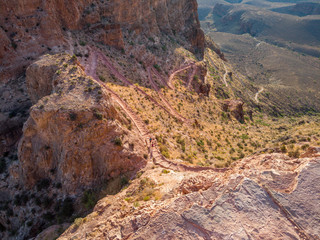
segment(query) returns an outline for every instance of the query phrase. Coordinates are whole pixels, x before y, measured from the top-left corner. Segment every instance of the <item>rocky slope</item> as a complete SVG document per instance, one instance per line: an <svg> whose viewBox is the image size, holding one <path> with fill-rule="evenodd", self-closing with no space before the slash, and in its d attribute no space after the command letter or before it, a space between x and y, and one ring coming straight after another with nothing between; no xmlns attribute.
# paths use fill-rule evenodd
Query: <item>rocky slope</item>
<svg viewBox="0 0 320 240"><path fill-rule="evenodd" d="M261 101L255 101L263 110L275 115L285 115L304 114L314 112L319 112L320 101L318 94L320 85L318 80L320 73L319 48L318 48L320 36L318 28L320 15L316 14L317 4L307 1L293 5L293 3L283 3L263 0L257 1L244 0L240 3L220 0L214 1L198 0L203 29L219 46L232 66L250 79L251 83L264 91L259 93ZM314 15L299 17L299 11L311 14L314 8ZM271 102L264 104L267 99Z"/></svg>
<svg viewBox="0 0 320 240"><path fill-rule="evenodd" d="M0 206L0 238L9 239L23 239L36 236L41 230L55 223L67 222L77 214L81 214L93 205L92 192L100 190L111 181L116 181L119 186L109 187L113 193L130 179L132 174L146 164L147 153L144 138L141 138L141 125L123 100L109 88L103 87L103 83L96 76L95 70L88 72L94 79L85 75L83 66L91 68L92 62L89 56L90 48L98 44L110 53L130 59L135 54L136 64L140 61L154 64L157 58L160 62L175 58L174 54L167 58L158 50L167 48L163 42L171 42L180 47L184 47L196 53L200 58L204 54L204 36L197 17L197 1L130 1L130 9L127 1L21 1L16 1L0 1L0 66L1 98L2 102L0 119L1 130L0 189L1 193ZM74 56L59 54L65 52L78 55L82 60L82 67ZM46 55L34 63L44 53L58 54L54 56ZM168 70L175 65L168 64ZM17 153L17 143L20 138L20 142ZM90 42L90 47L85 47Z"/></svg>
<svg viewBox="0 0 320 240"><path fill-rule="evenodd" d="M82 219L77 219L74 223L59 239L173 239L306 239L319 239L319 186L318 186L320 162L319 153L300 159L289 158L280 154L254 156L244 159L235 165L227 172L218 174L210 171L204 171L200 173L186 172L171 172L159 175L160 169L149 169L138 179L134 180L131 186L117 195L104 198L96 205L93 213ZM159 191L163 194L160 199L144 202L139 205L130 202L145 186L145 178L154 181L153 189ZM166 175L165 179L160 175Z"/></svg>
<svg viewBox="0 0 320 240"><path fill-rule="evenodd" d="M5 2L0 6L1 34L0 41L4 43L0 48L3 103L1 114L2 133L0 169L0 239L55 239L74 221L62 238L120 239L125 238L175 238L185 236L208 239L216 233L223 238L227 232L215 223L205 227L205 222L210 222L209 206L219 202L217 197L232 198L228 194L233 191L242 199L245 194L244 189L252 189L251 199L265 199L263 208L277 224L284 223L284 229L275 238L283 234L303 237L315 234L302 224L285 219L278 205L269 204L271 195L263 184L272 182L270 189L280 193L283 189L295 189L293 185L304 166L317 160L307 158L294 160L279 154L259 157L253 154L259 152L283 152L296 157L311 144L317 144L319 137L317 119L303 120L297 124L277 119L269 120L279 125L270 127L268 118L254 112L256 87L250 84L244 76L235 72L220 50L209 38L205 39L199 25L196 1L179 0L93 1L23 1ZM276 225L264 226L261 220L256 223L256 228L265 231L278 230ZM232 212L230 219L247 215L228 205ZM277 175L289 181L279 187ZM249 155L254 156L237 163L232 163ZM252 236L263 238L264 234L253 232ZM101 197L93 213L84 218L92 209ZM292 229L292 224L301 226L298 231ZM269 173L271 163L277 173ZM199 223L193 218L199 212ZM177 223L168 226L168 219ZM293 136L294 131L299 131L299 136ZM316 155L318 150L314 149L311 154ZM256 221L250 218L248 225ZM207 199L202 193L208 193ZM164 232L157 230L162 227Z"/></svg>
<svg viewBox="0 0 320 240"><path fill-rule="evenodd" d="M31 98L37 103L32 107L28 121L24 124L23 135L19 145L19 157L23 184L30 187L43 179L49 179L54 184L58 183L62 184L62 190L70 194L80 188L91 187L95 184L100 184L106 179L117 176L123 171L132 171L140 168L146 162L142 155L148 151L142 141L135 132L128 131L126 127L129 123L125 116L116 109L116 105L102 88L100 84L85 76L84 72L74 59L67 55L56 56L46 56L30 66L27 70L27 83ZM62 68L56 66L57 61Z"/></svg>
<svg viewBox="0 0 320 240"><path fill-rule="evenodd" d="M197 13L197 5L196 0L189 1L185 0L175 1L171 0L165 1L161 0L153 1L146 0L132 1L123 0L119 1L100 1L96 0L84 1L40 1L36 0L28 1L14 0L16 1L2 1L0 8L0 36L1 82L6 81L17 74L21 74L32 61L45 52L58 52L62 50L71 50L69 35L67 34L68 30L83 31L91 35L94 41L121 48L125 47L125 38L131 37L135 38L139 37L146 38L161 36L161 34L183 36L189 43L189 48L195 51L203 52L204 42L204 35L200 28Z"/></svg>

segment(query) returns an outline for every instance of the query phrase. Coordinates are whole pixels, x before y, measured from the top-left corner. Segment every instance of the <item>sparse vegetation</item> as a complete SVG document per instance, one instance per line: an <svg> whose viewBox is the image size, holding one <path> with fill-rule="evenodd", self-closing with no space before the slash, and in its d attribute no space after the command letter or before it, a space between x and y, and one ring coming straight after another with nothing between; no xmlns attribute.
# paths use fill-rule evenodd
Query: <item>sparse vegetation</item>
<svg viewBox="0 0 320 240"><path fill-rule="evenodd" d="M116 137L114 140L114 144L118 146L122 146L122 141L120 137Z"/></svg>
<svg viewBox="0 0 320 240"><path fill-rule="evenodd" d="M97 201L97 197L92 191L88 190L84 192L82 198L82 202L87 209L92 209L95 205Z"/></svg>

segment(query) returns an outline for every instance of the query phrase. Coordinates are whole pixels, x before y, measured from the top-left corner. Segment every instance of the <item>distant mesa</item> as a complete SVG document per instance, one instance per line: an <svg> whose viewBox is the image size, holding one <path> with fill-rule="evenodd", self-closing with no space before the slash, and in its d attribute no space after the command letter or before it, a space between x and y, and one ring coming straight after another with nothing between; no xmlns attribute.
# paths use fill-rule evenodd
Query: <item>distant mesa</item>
<svg viewBox="0 0 320 240"><path fill-rule="evenodd" d="M303 3L298 3L293 6L289 6L285 7L277 8L272 9L272 11L280 13L288 14L297 16L301 17L311 15L320 15L320 4L318 3L305 2Z"/></svg>

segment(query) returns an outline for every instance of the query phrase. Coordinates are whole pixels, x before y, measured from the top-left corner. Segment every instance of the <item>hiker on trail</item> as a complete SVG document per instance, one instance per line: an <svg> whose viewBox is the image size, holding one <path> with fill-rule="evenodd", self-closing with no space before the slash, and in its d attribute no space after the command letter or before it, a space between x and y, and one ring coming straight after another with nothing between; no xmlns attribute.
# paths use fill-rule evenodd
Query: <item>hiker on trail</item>
<svg viewBox="0 0 320 240"><path fill-rule="evenodd" d="M151 145L152 142L152 138L151 137L149 139Z"/></svg>

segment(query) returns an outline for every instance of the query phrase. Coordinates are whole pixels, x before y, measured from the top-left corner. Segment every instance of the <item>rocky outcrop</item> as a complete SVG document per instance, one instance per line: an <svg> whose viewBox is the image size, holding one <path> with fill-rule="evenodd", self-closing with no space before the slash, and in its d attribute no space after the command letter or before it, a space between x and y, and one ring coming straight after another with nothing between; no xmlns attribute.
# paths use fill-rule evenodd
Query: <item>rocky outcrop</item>
<svg viewBox="0 0 320 240"><path fill-rule="evenodd" d="M240 122L243 122L244 120L244 115L243 106L244 102L240 100L231 100L227 99L229 100L224 100L222 103L222 107L223 111L227 112L231 112L230 113L234 118Z"/></svg>
<svg viewBox="0 0 320 240"><path fill-rule="evenodd" d="M293 159L281 154L271 154L245 158L233 166L232 170L218 175L213 172L203 172L193 176L177 172L170 173L169 182L162 190L167 192L171 187L171 198L167 195L160 200L147 202L140 206L131 207L124 199L125 192L113 197L108 197L100 201L95 208L95 211L84 219L72 225L59 239L97 239L101 238L108 239L116 238L121 239L231 239L318 239L319 234L320 214L318 205L320 200L318 192L320 191L318 182L320 169L320 160L316 158ZM178 182L184 179L178 187L172 182ZM134 181L128 190L137 186ZM181 190L184 195L180 196Z"/></svg>
<svg viewBox="0 0 320 240"><path fill-rule="evenodd" d="M87 77L75 59L67 55L51 56L47 55L27 69L27 77L30 96L35 101L39 100L31 109L30 116L24 126L22 138L19 145L19 154L22 183L28 187L32 187L38 182L44 179L53 183L60 183L63 190L69 193L86 188L110 178L115 177L122 173L139 169L145 162L143 155L146 150L144 144L135 131L128 131L126 126L130 123L116 108L110 97L100 85L92 79ZM51 92L52 95L44 96Z"/></svg>
<svg viewBox="0 0 320 240"><path fill-rule="evenodd" d="M205 45L208 49L209 48L215 52L222 60L226 61L224 54L221 50L217 45L217 44L213 42L213 41L209 36L205 36Z"/></svg>
<svg viewBox="0 0 320 240"><path fill-rule="evenodd" d="M23 73L26 67L39 56L48 51L59 52L65 50L71 50L69 31L82 31L88 33L92 40L122 49L129 39L160 37L162 34L180 37L185 40L186 48L203 55L204 45L204 35L200 27L197 12L197 0L159 0L155 1L141 0L99 1L95 0L85 1L41 1L37 0L27 1L16 0L14 1L5 1L0 7L0 44L0 57L2 67L0 81L6 81L12 76Z"/></svg>
<svg viewBox="0 0 320 240"><path fill-rule="evenodd" d="M46 58L41 59L35 63L29 66L26 72L26 80L28 93L34 105L35 104L44 96L50 95L54 87L53 84L55 74L58 69L58 66L53 64Z"/></svg>
<svg viewBox="0 0 320 240"><path fill-rule="evenodd" d="M320 147L309 147L306 152L301 155L301 157L320 157Z"/></svg>
<svg viewBox="0 0 320 240"><path fill-rule="evenodd" d="M200 62L194 66L195 69L193 74L190 76L194 78L192 80L191 78L192 84L191 83L193 90L199 94L203 95L207 97L208 97L211 89L211 85L208 83L206 78L208 70L206 65L204 62Z"/></svg>

